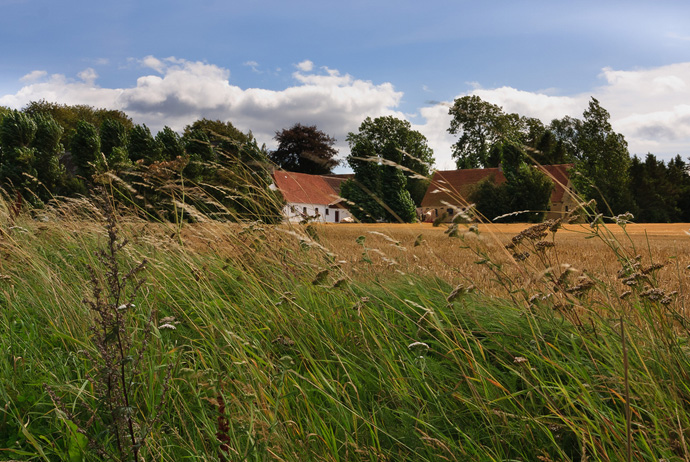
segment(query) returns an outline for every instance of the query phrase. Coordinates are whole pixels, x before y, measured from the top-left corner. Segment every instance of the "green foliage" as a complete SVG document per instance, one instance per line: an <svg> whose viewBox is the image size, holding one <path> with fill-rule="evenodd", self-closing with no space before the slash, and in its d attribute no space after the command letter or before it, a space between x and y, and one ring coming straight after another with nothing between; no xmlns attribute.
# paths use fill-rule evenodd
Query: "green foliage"
<svg viewBox="0 0 690 462"><path fill-rule="evenodd" d="M634 203L629 188L630 180L629 176L630 160L626 141L622 135L613 131L609 122L610 114L593 97L583 115L583 120L566 117L554 120L546 128L538 119L521 117L517 114L506 114L500 107L484 101L475 95L456 99L449 113L453 118L448 131L460 137L452 149L458 168L494 167L498 165L500 148L507 144L513 144L528 152L530 163L549 164L574 163L575 167L571 179L581 195L588 199L595 199L601 211L615 215L634 209Z"/></svg>
<svg viewBox="0 0 690 462"><path fill-rule="evenodd" d="M15 110L5 115L2 120L2 125L0 125L0 143L6 151L15 148L25 148L30 146L36 133L37 128L36 124L32 118L25 114Z"/></svg>
<svg viewBox="0 0 690 462"><path fill-rule="evenodd" d="M667 165L649 153L643 162L637 156L633 157L630 169L630 186L636 205L635 216L637 222L654 222L663 223L690 221L690 177L687 164L678 156L670 161Z"/></svg>
<svg viewBox="0 0 690 462"><path fill-rule="evenodd" d="M572 181L582 195L588 199L596 199L600 211L616 215L629 211L634 207L629 187L630 182L629 171L631 161L627 148L627 143L622 135L613 131L609 121L610 115L599 103L596 99L592 98L587 109L583 115L583 121L575 124L577 132L575 144L578 150L575 170L578 174L572 175Z"/></svg>
<svg viewBox="0 0 690 462"><path fill-rule="evenodd" d="M76 130L71 139L70 149L71 157L76 169L75 173L90 182L91 176L97 171L97 166L102 164L100 145L100 139L98 135L98 131L94 125L88 122L81 120L77 125Z"/></svg>
<svg viewBox="0 0 690 462"><path fill-rule="evenodd" d="M381 217L385 215L385 210L381 204L381 200L374 191L380 191L378 179L378 175L372 174L376 170L369 168L359 171L359 178L349 179L342 183L340 192L341 196L347 200L349 205L349 212L359 221L365 223L375 223Z"/></svg>
<svg viewBox="0 0 690 462"><path fill-rule="evenodd" d="M470 194L470 201L475 204L476 210L486 219L490 221L499 216L508 214L516 210L511 208L511 198L508 194L508 189L503 185L498 185L494 175L488 177L476 184Z"/></svg>
<svg viewBox="0 0 690 462"><path fill-rule="evenodd" d="M494 145L503 143L505 141L519 141L520 119L517 114L505 114L501 107L484 101L477 96L465 96L455 100L448 113L453 117L448 132L454 135L459 135L458 141L452 147L454 157L459 169L468 168L476 168L497 167L498 165L490 161L489 153Z"/></svg>
<svg viewBox="0 0 690 462"><path fill-rule="evenodd" d="M516 281L512 303L428 276L400 275L380 280L364 276L336 286L345 274L319 246L300 244L284 233L258 225L191 227L178 240L170 237L178 228L136 224L122 229L130 242L120 256L121 267L100 269L103 282L113 272L125 277L145 255L156 255L133 307L130 297L100 304L104 311L121 309L131 336L131 358L113 353L113 365L124 366L133 400L125 409L111 413L111 401L93 379L104 376L101 359L121 330L89 330L96 315L81 303L92 279L85 267L98 265L97 250L109 242L100 229L81 225L78 231L61 223L35 223L28 218L9 230L3 268L1 302L12 310L0 310L0 396L4 403L0 416L0 439L3 458L27 460L130 460L115 452L117 429L100 421L133 416L138 425L126 426L143 460L225 459L306 461L345 460L435 461L440 460L626 460L626 429L630 427L630 452L645 460L685 460L688 454L678 438L689 428L687 322L678 304L665 305L642 297L643 287L623 302L603 283L596 283L591 296L578 294L560 273L552 247L538 249L553 223L529 229L509 241L548 266L549 272L532 273L526 263L524 269L534 284ZM565 298L528 296L544 287ZM97 349L91 342L103 334L108 347ZM356 238L369 262L367 238ZM165 381L165 364L172 364L171 380ZM482 241L473 234L462 247ZM367 271L372 265L364 262L356 271ZM623 269L634 271L633 257ZM132 439L121 440L126 453ZM496 263L494 277L503 276ZM18 239L29 232L33 239Z"/></svg>
<svg viewBox="0 0 690 462"><path fill-rule="evenodd" d="M61 143L62 136L64 129L49 115L44 115L40 114L33 117L37 127L36 133L32 145L36 152L37 178L42 184L38 191L39 196L45 201L51 198L53 192L57 191L65 175L65 169L60 163L60 157L64 149Z"/></svg>
<svg viewBox="0 0 690 462"><path fill-rule="evenodd" d="M512 144L505 144L500 150L502 160L501 164L506 181L501 184L496 184L496 179L492 176L479 183L471 193L470 200L476 204L476 208L487 220L492 220L499 216L506 215L501 221L518 221L539 222L543 220L548 209L554 185L547 175L527 163L524 152L518 147ZM519 214L509 215L515 212L524 212Z"/></svg>
<svg viewBox="0 0 690 462"><path fill-rule="evenodd" d="M388 221L415 221L415 200L421 200L425 179L418 180L428 174L433 160L433 153L426 143L426 139L418 132L412 130L409 122L387 116L374 119L368 118L360 125L358 133L349 133L347 138L351 153L346 160L355 173L354 180L350 180L341 186L341 196L354 204L350 210L358 220L367 222L383 220ZM410 190L416 194L413 200Z"/></svg>
<svg viewBox="0 0 690 462"><path fill-rule="evenodd" d="M546 174L527 164L524 164L519 167L518 171L513 180L506 183L507 193L511 199L511 207L513 211L529 210L529 212L520 217L519 222L526 220L531 223L541 222L544 218L549 208L551 194L555 185Z"/></svg>
<svg viewBox="0 0 690 462"><path fill-rule="evenodd" d="M315 126L305 126L298 123L287 129L276 132L275 140L279 143L277 149L269 154L269 158L281 169L295 172L318 175L330 174L333 168L340 163L336 158L338 152L333 146L336 140L320 130Z"/></svg>
<svg viewBox="0 0 690 462"><path fill-rule="evenodd" d="M121 155L121 150L114 155L113 150L117 148L124 148L126 151L127 143L127 132L125 126L120 120L108 118L103 121L100 126L99 133L101 144L101 148L102 152L105 156L109 166L120 163L122 162Z"/></svg>
<svg viewBox="0 0 690 462"><path fill-rule="evenodd" d="M1 122L3 117L7 114L13 111L8 107L4 106L0 106L0 124Z"/></svg>
<svg viewBox="0 0 690 462"><path fill-rule="evenodd" d="M152 135L149 128L145 125L135 125L128 135L127 145L127 149L130 160L134 162L141 161L148 164L162 160L162 150L160 145Z"/></svg>
<svg viewBox="0 0 690 462"><path fill-rule="evenodd" d="M203 118L196 121L190 125L186 126L183 133L187 151L192 156L198 155L203 161L209 161L211 160L223 162L228 161L232 162L239 155L241 146L255 141L251 133L247 134L240 131L229 122L223 122L219 120L211 120Z"/></svg>
<svg viewBox="0 0 690 462"><path fill-rule="evenodd" d="M416 208L409 192L406 187L408 181L403 170L398 167L402 162L403 153L392 143L383 146L382 158L393 162L397 165L391 165L383 164L381 167L381 197L386 207L386 219L390 221L409 223L416 220Z"/></svg>
<svg viewBox="0 0 690 462"><path fill-rule="evenodd" d="M574 119L567 117L561 120L554 120L547 128L539 119L521 116L515 113L505 113L501 107L484 101L477 96L465 96L455 100L454 104L448 112L453 118L448 132L459 136L458 140L453 146L453 153L458 169L497 167L500 161L500 148L505 144L513 144L521 146L530 156L529 162L544 165L560 164L572 162L576 156L572 145L578 130L573 125Z"/></svg>
<svg viewBox="0 0 690 462"><path fill-rule="evenodd" d="M33 146L33 142L37 129L36 122L26 115L16 110L5 114L0 125L0 180L4 186L9 186L9 189L14 189L18 192L24 194L30 190L36 190L36 150ZM26 198L31 198L30 193Z"/></svg>
<svg viewBox="0 0 690 462"><path fill-rule="evenodd" d="M195 129L186 132L184 136L185 150L189 157L189 161L183 173L187 177L195 181L200 181L206 172L204 167L207 162L212 162L216 161L216 156L212 145L206 132L200 129Z"/></svg>
<svg viewBox="0 0 690 462"><path fill-rule="evenodd" d="M185 149L180 135L169 127L165 126L162 130L157 133L156 140L160 147L163 160L172 160L178 157L183 157L185 154Z"/></svg>
<svg viewBox="0 0 690 462"><path fill-rule="evenodd" d="M100 109L85 105L72 105L60 104L43 100L39 101L32 101L21 110L32 117L38 114L50 115L63 127L64 131L62 142L64 146L70 146L72 135L76 132L79 121L85 121L90 123L96 127L100 127L105 120L110 119L120 122L128 131L133 127L133 123L130 117L120 110Z"/></svg>

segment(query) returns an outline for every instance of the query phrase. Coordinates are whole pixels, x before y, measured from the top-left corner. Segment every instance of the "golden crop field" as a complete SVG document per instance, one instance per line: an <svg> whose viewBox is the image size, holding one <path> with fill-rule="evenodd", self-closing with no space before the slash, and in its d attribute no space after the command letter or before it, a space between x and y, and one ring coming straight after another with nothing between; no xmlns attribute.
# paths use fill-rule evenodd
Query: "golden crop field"
<svg viewBox="0 0 690 462"><path fill-rule="evenodd" d="M522 263L516 263L505 246L510 243L512 238L531 225L524 224L478 224L476 234L463 224L458 227L459 237L448 237L446 225L436 227L426 224L359 224L317 225L317 229L323 245L339 256L354 272L379 273L394 271L440 277L454 284L472 284L487 292L501 291L495 284L495 276L486 265L476 264L485 257L503 264L503 268L517 283L528 286L546 265L533 255ZM624 228L610 223L605 228L601 225L597 236L589 225L566 225L553 235L554 247L547 250L547 264L560 266L569 265L575 271L603 281L623 293L625 289L616 276L622 267L613 249L632 262L637 256L642 266L664 264L657 274L661 286L670 291L679 291L679 301L684 301L690 291L690 236L686 233L690 228L690 224L629 224ZM364 252L372 264L361 265ZM359 236L364 236L363 245L356 242ZM544 240L553 239L550 233Z"/></svg>
<svg viewBox="0 0 690 462"><path fill-rule="evenodd" d="M690 224L628 224L625 229L613 224L598 227L598 234L588 225L567 225L542 239L555 244L541 252L527 247L518 248L511 252L506 247L513 237L531 226L527 224L477 224L475 233L468 225L459 225L457 237L449 237L447 224L436 227L425 224L338 224L280 225L274 233L270 227L258 227L266 244L264 248L274 253L276 259L284 249L298 249L300 241L316 242L319 249L325 249L349 279L364 281L377 280L383 282L398 275L409 274L441 279L453 285L473 286L482 293L506 297L507 289L497 282L496 267L477 263L490 260L501 265L502 277L512 280L512 290L521 288L533 293L546 272L561 273L566 267L572 274L572 281L585 277L604 284L614 294L622 294L628 289L619 278L622 262L639 263L640 268L662 265L660 269L654 271L655 284L667 292L678 292L675 296L681 308L690 307L690 234ZM182 226L181 238L187 247L202 252L209 250L229 256L253 253L251 233L242 235L247 226L206 222ZM140 234L159 244L176 240L176 232L145 224ZM314 258L311 263L315 270L328 267L324 259ZM516 261L512 253L531 253L524 261Z"/></svg>

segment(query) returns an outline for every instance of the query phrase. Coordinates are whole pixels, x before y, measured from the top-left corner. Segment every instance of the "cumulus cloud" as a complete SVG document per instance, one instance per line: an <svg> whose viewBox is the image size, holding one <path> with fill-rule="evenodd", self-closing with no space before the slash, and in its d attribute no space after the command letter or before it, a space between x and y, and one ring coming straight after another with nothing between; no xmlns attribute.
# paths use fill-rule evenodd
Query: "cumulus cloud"
<svg viewBox="0 0 690 462"><path fill-rule="evenodd" d="M305 72L311 72L313 69L313 62L309 60L304 60L296 65L296 66L300 71Z"/></svg>
<svg viewBox="0 0 690 462"><path fill-rule="evenodd" d="M293 75L294 84L282 90L269 90L257 88L244 89L229 83L230 70L211 64L174 58L159 59L149 56L137 62L143 67L156 72L139 77L134 86L127 88L102 88L96 85L97 75L91 68L79 73L78 79L71 79L57 73L41 82L30 82L15 94L0 96L0 105L19 108L31 101L43 99L68 104L83 104L123 110L138 123L145 123L153 130L160 130L165 124L178 131L200 117L229 121L243 131L251 130L258 140L273 146L275 132L296 123L313 124L338 140L337 146L344 156L345 138L348 132L355 131L366 116L394 115L404 119L403 114L396 109L402 97L390 83L375 84L326 67L316 71L311 61L302 61Z"/></svg>
<svg viewBox="0 0 690 462"><path fill-rule="evenodd" d="M456 96L476 95L487 101L502 107L504 111L541 119L544 123L566 116L581 118L591 98L595 97L610 112L612 128L625 136L631 153L642 157L650 152L666 160L678 154L684 157L690 157L690 61L648 69L618 70L607 68L603 69L600 76L604 83L589 92L566 96L556 96L550 92L529 92L509 87L485 89L473 84L473 90ZM435 151L438 169L452 164L450 146L457 140L446 133L451 121L446 112L453 101L446 101L421 110L420 114L426 121L415 127L429 138L429 144Z"/></svg>
<svg viewBox="0 0 690 462"><path fill-rule="evenodd" d="M177 130L201 117L229 121L243 131L251 130L259 141L273 147L275 132L296 123L313 124L337 139L341 155L348 154L345 139L348 132L356 131L364 118L391 115L404 119L408 117L399 109L403 95L389 82L375 83L326 67L318 68L308 59L296 65L292 84L281 90L239 87L230 83L230 70L212 64L169 57L164 59L148 56L136 62L146 71L133 86L122 88L103 88L97 85L98 76L93 69L86 69L73 78L60 74L49 75L44 71L33 71L21 79L24 85L17 93L0 96L0 104L18 109L29 102L42 99L68 104L83 104L126 111L137 123L146 123L154 132L167 125ZM680 63L651 69L618 70L607 68L601 71L601 85L586 93L571 95L558 95L554 91L530 92L508 87L488 89L475 84L456 96L475 95L502 107L506 111L539 118L546 123L566 115L580 118L592 95L610 112L613 129L625 134L631 153L641 155L651 152L666 160L677 153L687 158L690 144L690 63ZM414 127L426 136L435 153L437 169L452 169L451 146L457 139L446 132L451 122L447 111L453 100L430 103L417 110Z"/></svg>
<svg viewBox="0 0 690 462"><path fill-rule="evenodd" d="M78 76L82 81L88 85L94 86L93 85L95 84L95 80L98 78L98 74L96 72L93 68L87 68L79 73Z"/></svg>
<svg viewBox="0 0 690 462"><path fill-rule="evenodd" d="M31 82L35 82L40 80L44 77L47 76L47 72L43 70L35 70L23 76L20 80L20 81L29 83Z"/></svg>
<svg viewBox="0 0 690 462"><path fill-rule="evenodd" d="M166 66L164 62L150 55L140 60L140 64L143 66L154 70L160 74L162 74Z"/></svg>
<svg viewBox="0 0 690 462"><path fill-rule="evenodd" d="M259 67L259 63L256 61L246 61L248 62L244 62L243 65L251 68L253 72L257 73L261 73L261 71L257 68Z"/></svg>
<svg viewBox="0 0 690 462"><path fill-rule="evenodd" d="M680 154L685 157L689 155L688 148L690 144L690 62L669 65L656 68L625 71L609 69L604 69L602 75L607 84L596 90L602 103L612 114L612 124L616 130L624 134L629 143L631 152L642 155L648 152L657 153L662 152L668 155Z"/></svg>

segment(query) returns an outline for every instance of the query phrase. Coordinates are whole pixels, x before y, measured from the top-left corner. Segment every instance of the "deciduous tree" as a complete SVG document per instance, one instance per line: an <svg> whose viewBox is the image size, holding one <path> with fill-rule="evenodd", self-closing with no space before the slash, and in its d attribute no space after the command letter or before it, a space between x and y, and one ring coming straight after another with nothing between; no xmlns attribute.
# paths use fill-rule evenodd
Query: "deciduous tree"
<svg viewBox="0 0 690 462"><path fill-rule="evenodd" d="M475 203L478 211L485 217L490 220L502 215L518 212L525 212L504 218L504 221L520 221L539 222L543 219L549 206L553 183L545 174L526 161L526 157L521 147L511 143L505 143L500 147L501 163L506 181L500 185L496 184L495 176L488 178L479 183L471 195L470 200Z"/></svg>
<svg viewBox="0 0 690 462"><path fill-rule="evenodd" d="M156 140L161 148L162 156L164 160L172 160L178 157L181 157L185 155L185 151L181 136L169 127L165 126L162 130L157 133Z"/></svg>
<svg viewBox="0 0 690 462"><path fill-rule="evenodd" d="M482 100L479 96L465 96L455 100L448 113L452 118L448 133L459 136L458 140L452 147L454 157L458 168L462 169L471 168L497 167L495 156L490 159L491 148L506 141L516 142L520 140L522 126L520 117L516 114L506 114L501 107Z"/></svg>
<svg viewBox="0 0 690 462"><path fill-rule="evenodd" d="M351 209L355 217L363 221L392 220L412 221L415 217L415 204L410 193L410 185L417 185L408 181L409 177L421 178L428 173L433 160L433 152L427 145L425 136L411 129L409 122L389 116L374 119L368 118L360 125L358 133L349 133L347 138L351 152L347 159L355 174L354 180L348 180L341 189L341 195L355 204Z"/></svg>
<svg viewBox="0 0 690 462"><path fill-rule="evenodd" d="M600 211L604 213L620 214L631 210L634 206L629 187L629 170L631 161L626 142L622 134L616 133L609 122L610 114L600 105L598 100L592 98L587 109L583 112L583 121L575 123L576 134L574 143L577 147L575 169L579 174L572 177L578 191L586 197L596 200Z"/></svg>
<svg viewBox="0 0 690 462"><path fill-rule="evenodd" d="M32 145L37 129L35 121L24 113L14 110L3 117L0 126L0 144L1 148L0 169L0 179L4 186L22 192L27 189L33 189L30 181L31 177L36 177L35 164L35 149Z"/></svg>
<svg viewBox="0 0 690 462"><path fill-rule="evenodd" d="M79 175L90 181L91 177L96 170L96 167L100 160L101 153L100 148L100 140L97 130L93 124L82 120L77 125L76 130L71 139L70 148L71 156L75 166L77 175Z"/></svg>
<svg viewBox="0 0 690 462"><path fill-rule="evenodd" d="M63 132L63 128L56 122L52 116L40 114L34 117L37 128L32 144L35 151L37 169L37 177L43 186L39 188L37 192L43 201L49 199L52 193L56 192L61 180L65 173L65 169L60 162L60 157L64 151L61 141Z"/></svg>
<svg viewBox="0 0 690 462"><path fill-rule="evenodd" d="M136 125L129 133L127 144L127 149L130 160L134 162L141 160L148 164L162 160L162 156L161 147L152 135L149 128L145 125Z"/></svg>
<svg viewBox="0 0 690 462"><path fill-rule="evenodd" d="M333 146L336 140L314 126L308 126L297 123L291 127L277 132L274 138L278 143L277 149L269 154L269 158L280 168L289 171L310 174L321 175L331 173L333 168L339 164L337 157L338 152Z"/></svg>

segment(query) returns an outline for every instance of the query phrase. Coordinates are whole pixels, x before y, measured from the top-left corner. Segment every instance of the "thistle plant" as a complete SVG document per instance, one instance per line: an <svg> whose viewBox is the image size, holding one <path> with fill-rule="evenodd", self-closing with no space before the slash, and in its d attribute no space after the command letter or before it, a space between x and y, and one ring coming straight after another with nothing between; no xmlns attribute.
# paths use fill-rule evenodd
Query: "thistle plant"
<svg viewBox="0 0 690 462"><path fill-rule="evenodd" d="M162 398L156 406L147 406L153 415L145 415L141 410L141 394L147 366L141 367L151 335L151 328L155 310L150 313L143 328L138 327L135 301L145 279L138 277L147 265L146 259L124 270L121 254L129 242L125 239L120 239L114 210L109 202L105 200L106 229L108 237L106 246L96 252L98 267L89 266L91 293L83 301L89 308L93 318L90 337L92 349L84 353L91 368L85 373L93 391L92 399L82 399L86 417L72 415L50 387L48 391L56 406L78 427L78 432L88 437L90 446L102 460L139 461L143 444L151 428L159 418L163 403ZM163 380L163 396L167 392L169 376Z"/></svg>
<svg viewBox="0 0 690 462"><path fill-rule="evenodd" d="M130 454L137 461L142 437L138 435L135 422L134 391L135 377L140 374L138 367L145 350L150 330L145 329L138 356L134 358L132 333L128 320L129 314L135 306L133 302L143 282L137 276L145 267L147 261L143 261L124 274L122 274L118 257L119 252L127 245L127 241L118 239L117 228L113 212L107 204L107 223L108 241L107 248L97 252L97 258L104 271L103 277L94 268L90 268L92 292L91 297L84 300L96 317L92 329L94 345L99 357L91 359L97 364L97 375L94 379L97 394L105 404L107 412L100 414L110 427L121 460L126 460Z"/></svg>

